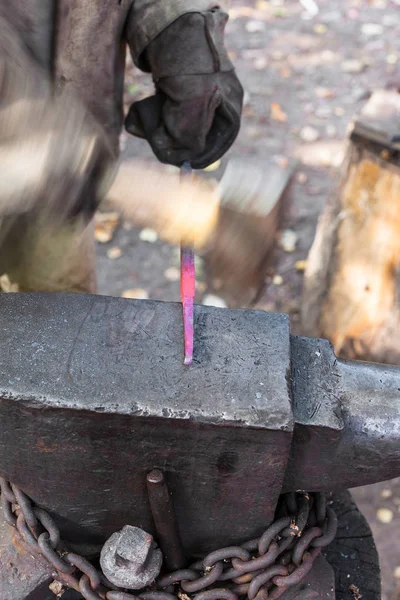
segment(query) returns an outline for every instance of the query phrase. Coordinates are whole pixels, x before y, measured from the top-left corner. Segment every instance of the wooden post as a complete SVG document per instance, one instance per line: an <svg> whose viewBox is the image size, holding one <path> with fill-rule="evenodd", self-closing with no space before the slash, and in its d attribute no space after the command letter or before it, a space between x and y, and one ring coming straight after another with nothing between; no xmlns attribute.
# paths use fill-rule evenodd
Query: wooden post
<svg viewBox="0 0 400 600"><path fill-rule="evenodd" d="M400 134L400 95L394 92L380 91L373 94L353 128L339 188L329 200L318 224L316 235L309 257L305 278L302 317L303 331L308 335L326 337L332 341L337 354L382 362L400 363L400 343L398 335L400 321L398 267L400 259L400 144L395 134Z"/></svg>

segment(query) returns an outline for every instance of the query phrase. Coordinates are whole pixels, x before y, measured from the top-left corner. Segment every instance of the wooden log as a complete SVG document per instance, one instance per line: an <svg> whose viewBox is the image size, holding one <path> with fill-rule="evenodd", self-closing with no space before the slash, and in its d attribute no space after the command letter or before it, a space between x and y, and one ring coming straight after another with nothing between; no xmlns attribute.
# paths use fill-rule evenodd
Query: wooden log
<svg viewBox="0 0 400 600"><path fill-rule="evenodd" d="M339 523L336 539L322 552L324 556L335 571L335 586L336 600L355 600L362 597L363 600L381 600L381 588L379 558L370 528L364 516L360 513L349 492L345 491L338 494L334 494L332 506L337 515Z"/></svg>
<svg viewBox="0 0 400 600"><path fill-rule="evenodd" d="M338 190L330 198L317 226L316 236L310 252L305 278L302 311L302 328L307 335L326 337L333 342L336 354L398 364L400 360L400 344L395 335L400 323L399 284L397 274L400 257L400 188L399 145L396 139L395 119L400 115L400 94L382 91L373 95L353 128Z"/></svg>

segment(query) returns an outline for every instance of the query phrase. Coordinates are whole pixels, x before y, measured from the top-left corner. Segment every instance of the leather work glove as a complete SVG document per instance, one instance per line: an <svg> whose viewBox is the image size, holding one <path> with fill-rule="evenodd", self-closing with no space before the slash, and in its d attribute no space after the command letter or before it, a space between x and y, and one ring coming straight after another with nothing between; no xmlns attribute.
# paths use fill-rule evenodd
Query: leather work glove
<svg viewBox="0 0 400 600"><path fill-rule="evenodd" d="M133 104L126 118L125 125L128 132L147 139L160 162L181 166L184 161L190 161L193 168L202 169L219 159L231 146L239 132L243 95L243 90L224 46L224 30L229 16L217 7L208 11L187 13L177 19L156 37L147 47L142 58L141 69L152 72L156 90L155 95Z"/></svg>

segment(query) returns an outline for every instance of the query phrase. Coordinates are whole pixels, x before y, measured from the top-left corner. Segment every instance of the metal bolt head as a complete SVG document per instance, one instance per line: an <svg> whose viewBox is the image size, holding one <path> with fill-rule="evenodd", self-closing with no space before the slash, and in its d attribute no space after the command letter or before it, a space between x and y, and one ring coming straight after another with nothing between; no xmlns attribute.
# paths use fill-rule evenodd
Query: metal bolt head
<svg viewBox="0 0 400 600"><path fill-rule="evenodd" d="M139 528L127 525L119 532L114 533L103 546L100 558L100 565L105 576L116 586L131 589L141 589L151 584L160 573L163 558L161 551L157 548L153 538L150 534Z"/></svg>

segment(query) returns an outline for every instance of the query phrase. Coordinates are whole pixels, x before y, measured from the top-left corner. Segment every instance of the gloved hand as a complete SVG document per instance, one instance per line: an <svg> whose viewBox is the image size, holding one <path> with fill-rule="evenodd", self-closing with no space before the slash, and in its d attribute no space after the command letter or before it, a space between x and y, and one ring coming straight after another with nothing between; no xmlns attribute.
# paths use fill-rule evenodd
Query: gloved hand
<svg viewBox="0 0 400 600"><path fill-rule="evenodd" d="M216 161L229 149L239 132L243 95L243 90L224 46L224 29L229 16L219 8L203 12L188 13L179 18L162 32L150 43L145 52L143 70L151 70L156 88L155 95L133 104L130 109L125 122L126 130L136 136L146 137L159 161L179 166L186 160L190 161L193 168L201 169Z"/></svg>

